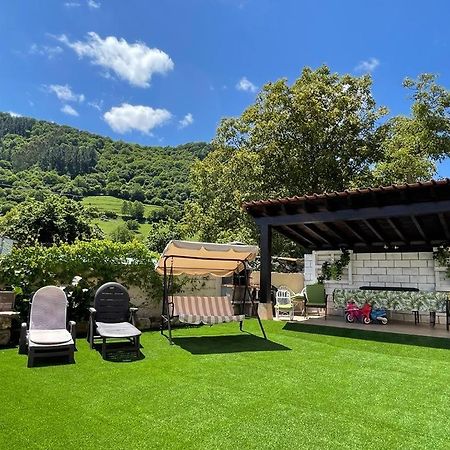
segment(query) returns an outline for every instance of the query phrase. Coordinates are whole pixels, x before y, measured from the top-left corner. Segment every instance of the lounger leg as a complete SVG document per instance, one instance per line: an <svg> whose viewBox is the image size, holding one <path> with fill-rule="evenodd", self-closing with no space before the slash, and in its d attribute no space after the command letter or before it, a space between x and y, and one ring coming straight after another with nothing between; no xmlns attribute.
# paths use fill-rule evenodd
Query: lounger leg
<svg viewBox="0 0 450 450"><path fill-rule="evenodd" d="M103 338L102 341L102 355L103 359L106 359L106 338Z"/></svg>
<svg viewBox="0 0 450 450"><path fill-rule="evenodd" d="M22 323L21 328L20 338L19 343L19 354L26 354L27 352L27 341L26 337L27 333L27 327L26 323Z"/></svg>
<svg viewBox="0 0 450 450"><path fill-rule="evenodd" d="M69 351L68 360L68 361L70 364L74 364L75 363L74 354L74 347L71 347Z"/></svg>
<svg viewBox="0 0 450 450"><path fill-rule="evenodd" d="M239 326L241 332L242 330L243 332L243 321L240 321L240 328Z"/></svg>
<svg viewBox="0 0 450 450"><path fill-rule="evenodd" d="M136 356L138 359L140 355L140 336L138 336L134 338L135 342Z"/></svg>
<svg viewBox="0 0 450 450"><path fill-rule="evenodd" d="M30 368L34 366L34 360L35 356L34 353L34 349L30 348L28 352L28 358L27 367Z"/></svg>

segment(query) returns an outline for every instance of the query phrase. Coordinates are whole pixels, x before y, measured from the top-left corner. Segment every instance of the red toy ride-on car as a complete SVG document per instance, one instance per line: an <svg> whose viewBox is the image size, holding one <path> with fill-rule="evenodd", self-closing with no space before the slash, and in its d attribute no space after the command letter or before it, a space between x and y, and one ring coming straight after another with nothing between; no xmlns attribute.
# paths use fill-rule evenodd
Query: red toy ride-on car
<svg viewBox="0 0 450 450"><path fill-rule="evenodd" d="M367 303L364 304L362 308L359 308L354 301L350 300L346 307L345 316L345 320L349 323L354 323L355 321L359 321L365 324L370 324L371 322L370 314L372 309L371 305Z"/></svg>

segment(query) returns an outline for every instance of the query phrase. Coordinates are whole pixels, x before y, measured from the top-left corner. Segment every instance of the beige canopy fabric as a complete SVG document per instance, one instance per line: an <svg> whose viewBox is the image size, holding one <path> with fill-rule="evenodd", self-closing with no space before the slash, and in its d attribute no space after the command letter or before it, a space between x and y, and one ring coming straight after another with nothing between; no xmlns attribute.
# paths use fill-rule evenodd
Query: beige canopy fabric
<svg viewBox="0 0 450 450"><path fill-rule="evenodd" d="M183 274L200 276L209 274L222 277L228 276L235 272L238 272L244 269L243 261L250 261L254 260L259 250L257 246L234 244L226 244L208 243L173 240L168 243L161 256L157 264L156 269L159 273L164 274L164 260L167 259L166 265L167 273L172 272L174 276Z"/></svg>

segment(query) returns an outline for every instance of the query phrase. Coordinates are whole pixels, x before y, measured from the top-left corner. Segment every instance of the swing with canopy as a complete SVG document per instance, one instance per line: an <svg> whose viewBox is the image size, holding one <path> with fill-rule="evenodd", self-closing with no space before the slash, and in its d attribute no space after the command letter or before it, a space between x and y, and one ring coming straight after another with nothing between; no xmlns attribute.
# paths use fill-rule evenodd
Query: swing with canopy
<svg viewBox="0 0 450 450"><path fill-rule="evenodd" d="M161 320L161 334L164 334L164 329L167 325L169 343L173 344L172 337L171 320L177 318L181 323L194 324L215 324L234 321L240 323L240 330L243 331L243 321L245 317L245 298L248 293L254 311L254 299L250 292L247 276L245 276L245 292L240 314L235 314L233 305L229 297L174 296L172 292L173 282L173 277L179 275L203 276L210 275L221 277L227 277L241 272L247 268L248 262L254 260L258 252L258 247L254 246L237 244L221 244L172 240L166 246L157 264L156 269L163 277L163 300ZM256 309L256 316L264 338L267 339L263 325Z"/></svg>

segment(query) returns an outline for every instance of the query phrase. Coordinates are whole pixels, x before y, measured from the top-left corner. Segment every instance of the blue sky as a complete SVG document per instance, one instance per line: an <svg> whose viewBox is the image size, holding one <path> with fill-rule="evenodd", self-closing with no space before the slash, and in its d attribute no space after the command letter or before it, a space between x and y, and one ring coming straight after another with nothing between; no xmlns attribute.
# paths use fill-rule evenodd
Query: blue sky
<svg viewBox="0 0 450 450"><path fill-rule="evenodd" d="M225 0L167 0L161 1L125 0L3 0L0 6L0 110L62 123L118 139L149 145L169 145L211 139L221 118L240 114L254 99L258 88L266 82L284 77L293 82L304 66L317 67L324 63L339 73L361 74L370 71L374 80L374 94L379 104L388 106L392 114L408 114L409 102L401 83L405 76L414 77L423 72L437 73L441 84L450 88L450 33L448 24L450 1L377 1ZM450 176L450 164L446 162L439 169L439 175Z"/></svg>

